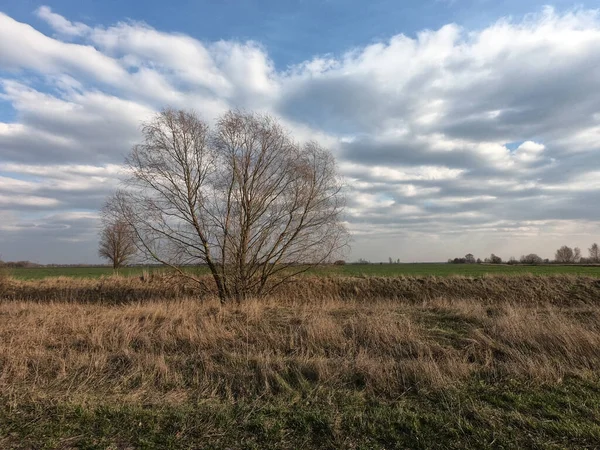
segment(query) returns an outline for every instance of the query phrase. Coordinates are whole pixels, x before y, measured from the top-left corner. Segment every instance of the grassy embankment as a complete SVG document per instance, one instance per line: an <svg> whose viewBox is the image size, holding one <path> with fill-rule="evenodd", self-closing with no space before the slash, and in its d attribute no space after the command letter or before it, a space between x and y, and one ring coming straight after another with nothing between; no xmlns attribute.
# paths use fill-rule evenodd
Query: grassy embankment
<svg viewBox="0 0 600 450"><path fill-rule="evenodd" d="M210 294L199 301L191 286L172 293L160 278L147 283L136 278L24 281L9 279L0 280L0 448L548 448L595 448L600 441L600 281L590 277L491 276L480 278L302 278L270 298L221 307Z"/></svg>
<svg viewBox="0 0 600 450"><path fill-rule="evenodd" d="M455 275L472 276L481 276L490 274L511 275L531 274L536 275L576 275L596 277L600 278L600 266L564 265L543 265L537 266L517 265L513 266L505 265L487 265L427 263L405 264L348 264L344 266L324 266L313 269L309 274L314 275L339 276L384 276L388 277L403 276L451 276ZM41 267L37 268L18 268L9 270L12 276L19 279L37 279L62 276L77 278L96 278L113 275L113 269L109 267ZM164 269L158 268L127 267L119 270L119 274L123 276L140 276L144 272L164 272ZM209 273L206 267L192 269L200 273Z"/></svg>

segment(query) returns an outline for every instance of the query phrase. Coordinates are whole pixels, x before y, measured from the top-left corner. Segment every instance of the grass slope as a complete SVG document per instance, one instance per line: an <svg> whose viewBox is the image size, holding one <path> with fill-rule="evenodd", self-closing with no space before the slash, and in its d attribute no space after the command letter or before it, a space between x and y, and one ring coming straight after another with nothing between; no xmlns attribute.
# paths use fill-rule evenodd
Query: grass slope
<svg viewBox="0 0 600 450"><path fill-rule="evenodd" d="M337 276L383 276L387 277L404 276L451 276L455 275L472 276L481 276L490 274L509 275L521 275L525 274L542 275L573 275L588 276L600 278L600 266L558 265L525 266L493 265L424 263L406 264L350 264L343 266L325 266L314 269L309 273L314 275ZM114 275L114 271L108 267L42 267L38 268L17 268L9 270L10 275L19 279L37 279L62 276L77 278L95 278ZM139 267L129 267L118 270L121 276L141 276L144 271L152 273L160 273L165 269L155 268L146 269ZM208 273L208 268L200 267L193 270L199 273Z"/></svg>

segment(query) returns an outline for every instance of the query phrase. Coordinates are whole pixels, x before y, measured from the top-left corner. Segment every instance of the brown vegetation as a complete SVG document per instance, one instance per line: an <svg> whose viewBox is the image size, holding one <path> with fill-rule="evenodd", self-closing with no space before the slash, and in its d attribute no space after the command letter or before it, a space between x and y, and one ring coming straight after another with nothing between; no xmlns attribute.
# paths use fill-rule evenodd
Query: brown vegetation
<svg viewBox="0 0 600 450"><path fill-rule="evenodd" d="M600 282L597 278L569 275L538 276L534 275L487 275L482 277L449 276L445 277L383 277L299 276L288 284L280 286L272 295L286 301L311 301L322 298L358 302L368 302L385 299L416 303L443 298L450 301L469 299L482 304L510 303L569 305L600 304ZM116 276L97 278L82 278L58 277L35 280L19 280L7 277L0 281L0 300L20 300L46 302L66 302L114 304L167 299L174 300L195 296L208 301L217 295L216 290L208 281L203 287L184 278L170 276L160 272L137 277ZM196 277L210 280L209 274Z"/></svg>
<svg viewBox="0 0 600 450"><path fill-rule="evenodd" d="M0 305L0 387L6 395L63 396L81 398L116 395L123 401L157 400L180 401L193 398L269 395L284 391L289 393L306 386L362 389L391 399L411 390L444 388L473 379L498 380L518 378L535 383L559 383L564 377L594 378L600 369L600 313L597 281L570 277L488 277L480 279L457 278L439 279L303 279L290 291L236 305L221 306L214 295L200 302L181 291L178 299L145 301L119 305L76 302L78 293L128 285L137 292L159 294L160 281L150 283L122 278L74 281L57 280L33 282L4 281L3 301ZM43 302L26 301L43 293L55 292ZM66 293L71 302L57 301L59 292ZM569 302L567 292L575 293Z"/></svg>

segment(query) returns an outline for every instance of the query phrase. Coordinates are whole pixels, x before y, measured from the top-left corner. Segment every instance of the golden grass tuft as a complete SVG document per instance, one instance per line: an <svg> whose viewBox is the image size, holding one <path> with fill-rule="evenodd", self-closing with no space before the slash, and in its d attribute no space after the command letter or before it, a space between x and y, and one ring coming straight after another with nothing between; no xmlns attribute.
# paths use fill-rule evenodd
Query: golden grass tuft
<svg viewBox="0 0 600 450"><path fill-rule="evenodd" d="M109 283L128 283L129 288L145 285L141 280L51 280L38 283L38 292L53 292L49 299L32 301L32 284L11 281L0 307L0 390L15 397L31 393L41 396L88 398L118 396L121 401L158 400L174 402L193 398L262 396L325 387L339 389L359 389L393 398L413 390L450 388L473 379L494 380L518 378L537 383L559 383L566 377L594 378L600 369L600 314L594 298L575 297L570 304L556 293L562 290L547 280L524 279L520 283L537 294L534 299L515 297L505 279L487 278L482 282L505 289L491 299L467 295L471 286L481 282L468 279L421 281L415 279L343 281L322 280L320 296L316 286L289 296L289 290L270 297L221 307L215 297L207 295L200 301L179 291L171 299L149 299L142 289L141 301L131 300L123 304L88 302L72 293ZM426 284L420 301L413 286ZM572 285L587 286L588 279L571 279ZM60 291L70 292L65 302L57 300ZM450 295L445 298L440 286L450 286ZM547 287L548 301L541 301Z"/></svg>

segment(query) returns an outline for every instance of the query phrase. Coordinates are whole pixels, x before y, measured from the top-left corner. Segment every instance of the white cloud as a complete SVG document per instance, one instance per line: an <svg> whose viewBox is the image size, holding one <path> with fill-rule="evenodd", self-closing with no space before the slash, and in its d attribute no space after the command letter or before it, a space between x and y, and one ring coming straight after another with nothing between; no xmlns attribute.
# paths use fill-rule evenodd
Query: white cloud
<svg viewBox="0 0 600 450"><path fill-rule="evenodd" d="M0 206L5 207L13 207L17 206L24 207L39 207L43 208L60 206L60 202L56 199L38 196L17 195L5 194L0 194Z"/></svg>
<svg viewBox="0 0 600 450"><path fill-rule="evenodd" d="M545 145L531 141L526 141L517 147L514 154L514 158L519 161L525 163L530 163L539 160L542 156L543 151L545 150Z"/></svg>
<svg viewBox="0 0 600 450"><path fill-rule="evenodd" d="M90 27L82 23L78 22L74 23L66 19L62 16L52 12L51 8L47 6L41 6L35 11L36 15L49 24L54 30L60 34L70 36L82 36L90 31Z"/></svg>
<svg viewBox="0 0 600 450"><path fill-rule="evenodd" d="M46 36L29 25L19 22L0 12L0 42L5 43L0 48L0 65L6 70L15 70L24 69L33 70L43 74L68 74L87 77L106 83L118 83L128 74L116 61L100 52L90 45L82 45L64 42Z"/></svg>
<svg viewBox="0 0 600 450"><path fill-rule="evenodd" d="M600 162L600 12L581 9L560 15L550 8L521 20L503 19L477 31L451 24L410 37L400 34L387 40L354 49L338 57L320 55L289 68L277 68L260 42L202 42L183 34L162 32L141 23L131 22L92 27L63 17L44 6L35 11L57 34L53 38L0 13L0 45L0 64L5 70L0 90L0 101L9 102L17 117L0 125L0 214L7 216L19 237L45 230L37 221L18 228L36 208L57 213L43 218L61 229L93 224L93 211L116 185L123 156L140 137L139 124L159 108L168 105L195 109L208 121L232 106L275 113L301 140L316 139L333 149L349 185L348 223L356 233L354 255L385 260L387 247L370 244L380 235L410 259L444 259L449 255L423 248L427 241L444 241L451 252L470 245L464 252L489 252L492 244L512 252L509 240L527 236L533 247L522 252L541 251L542 235L581 239L572 224L585 223L587 236L599 231L600 212L588 206L598 202ZM76 241L95 247L91 233L76 232ZM88 210L86 217L74 216L74 211Z"/></svg>

